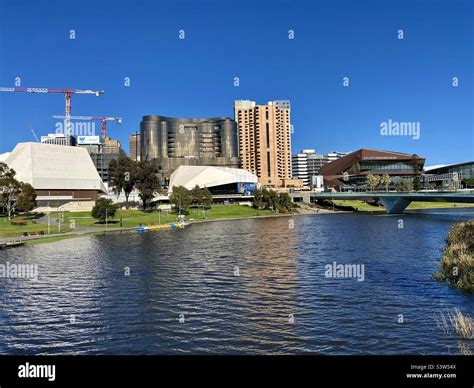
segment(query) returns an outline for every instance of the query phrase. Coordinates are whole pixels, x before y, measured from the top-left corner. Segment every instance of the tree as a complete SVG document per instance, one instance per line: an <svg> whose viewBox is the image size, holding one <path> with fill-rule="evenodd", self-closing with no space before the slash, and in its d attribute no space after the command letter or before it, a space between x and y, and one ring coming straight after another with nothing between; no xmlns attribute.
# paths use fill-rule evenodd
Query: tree
<svg viewBox="0 0 474 388"><path fill-rule="evenodd" d="M20 193L17 200L16 207L19 211L28 212L32 210L37 206L36 201L36 193L34 188L28 183L20 183Z"/></svg>
<svg viewBox="0 0 474 388"><path fill-rule="evenodd" d="M98 219L100 223L104 223L106 219L110 218L114 218L117 208L113 203L112 199L103 198L99 198L95 203L91 213L92 217Z"/></svg>
<svg viewBox="0 0 474 388"><path fill-rule="evenodd" d="M284 212L290 212L293 208L293 203L291 198L289 194L287 193L280 193L279 196L278 206L280 210L281 210Z"/></svg>
<svg viewBox="0 0 474 388"><path fill-rule="evenodd" d="M201 204L205 209L209 209L211 206L213 202L213 198L211 192L205 187L201 189L202 196L201 200Z"/></svg>
<svg viewBox="0 0 474 388"><path fill-rule="evenodd" d="M153 165L148 161L144 161L139 163L138 168L137 178L137 182L136 186L139 192L139 195L142 201L143 209L146 210L149 202L155 195L160 189L160 185L159 180L155 172Z"/></svg>
<svg viewBox="0 0 474 388"><path fill-rule="evenodd" d="M253 206L255 209L262 210L262 209L271 210L275 211L280 210L284 212L290 212L293 208L293 203L288 193L278 193L273 190L268 190L264 188L260 189L253 190Z"/></svg>
<svg viewBox="0 0 474 388"><path fill-rule="evenodd" d="M367 184L371 187L372 191L375 191L375 189L380 183L380 177L376 175L368 174L366 178L366 180Z"/></svg>
<svg viewBox="0 0 474 388"><path fill-rule="evenodd" d="M255 189L253 193L253 202L252 204L255 209L259 210L264 208L265 207L264 196L264 190L266 189Z"/></svg>
<svg viewBox="0 0 474 388"><path fill-rule="evenodd" d="M185 214L191 202L191 198L189 190L182 186L173 186L172 193L169 198L171 204L174 204L177 214Z"/></svg>
<svg viewBox="0 0 474 388"><path fill-rule="evenodd" d="M386 189L386 191L388 191L390 183L392 182L391 178L388 174L384 174L381 178L381 182L383 186L384 185Z"/></svg>
<svg viewBox="0 0 474 388"><path fill-rule="evenodd" d="M411 182L409 180L405 179L401 179L397 184L396 186L396 190L399 192L408 192L413 190L413 186Z"/></svg>
<svg viewBox="0 0 474 388"><path fill-rule="evenodd" d="M421 187L421 177L420 179L421 171L421 163L418 156L414 153L412 156L412 162L414 175L413 184L413 188L415 191L419 191Z"/></svg>
<svg viewBox="0 0 474 388"><path fill-rule="evenodd" d="M120 156L119 158L111 161L108 168L109 178L109 183L117 197L123 190L125 197L125 201L127 210L129 206L129 196L135 187L139 178L139 167L138 163L125 156Z"/></svg>
<svg viewBox="0 0 474 388"><path fill-rule="evenodd" d="M191 189L189 193L190 197L190 204L196 206L201 205L203 198L203 192L201 188L197 185L192 189Z"/></svg>
<svg viewBox="0 0 474 388"><path fill-rule="evenodd" d="M16 172L8 167L5 163L0 163L0 189L1 193L0 201L4 208L5 208L8 215L8 219L11 219L11 215L15 208L16 203L18 199L20 192L21 183L15 179Z"/></svg>
<svg viewBox="0 0 474 388"><path fill-rule="evenodd" d="M276 211L279 203L279 197L277 192L273 190L268 190L267 193L267 209L274 211Z"/></svg>

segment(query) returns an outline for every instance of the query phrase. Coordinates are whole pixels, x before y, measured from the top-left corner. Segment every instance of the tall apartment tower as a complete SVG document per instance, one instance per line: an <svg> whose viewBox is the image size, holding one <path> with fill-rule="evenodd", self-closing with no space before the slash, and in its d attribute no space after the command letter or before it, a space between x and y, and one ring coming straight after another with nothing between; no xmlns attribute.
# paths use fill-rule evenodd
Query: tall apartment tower
<svg viewBox="0 0 474 388"><path fill-rule="evenodd" d="M131 159L135 161L140 161L141 159L141 149L140 138L140 134L141 133L137 132L132 134L129 137L129 154Z"/></svg>
<svg viewBox="0 0 474 388"><path fill-rule="evenodd" d="M234 104L234 119L237 123L238 135L239 155L243 168L257 175L262 186L284 186L286 180L292 179L291 154L290 111L290 101L272 101L265 105L257 105L255 101L243 100L236 100Z"/></svg>

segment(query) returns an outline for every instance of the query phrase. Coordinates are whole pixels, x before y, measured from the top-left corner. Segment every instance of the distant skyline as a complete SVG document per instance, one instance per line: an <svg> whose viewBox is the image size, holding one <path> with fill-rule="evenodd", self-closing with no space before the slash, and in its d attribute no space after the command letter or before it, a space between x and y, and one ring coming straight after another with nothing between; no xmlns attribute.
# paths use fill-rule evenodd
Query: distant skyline
<svg viewBox="0 0 474 388"><path fill-rule="evenodd" d="M96 1L48 1L0 0L0 86L13 87L18 76L22 87L104 89L106 94L101 97L76 95L72 99L72 115L118 116L123 118L123 125L108 123L108 135L119 140L128 151L128 136L138 130L142 116L152 114L175 117L233 117L233 101L242 99L264 104L272 100L291 100L292 152L296 153L303 149L314 149L319 153L354 151L362 147L418 154L426 158L426 166L474 160L473 93L473 6L471 1L262 1ZM11 151L17 142L35 141L30 129L34 129L38 137L54 132L57 120L50 116L64 114L64 98L61 94L0 93L0 153ZM409 136L381 135L381 126L394 123L415 131ZM100 123L95 123L96 135L100 135Z"/></svg>

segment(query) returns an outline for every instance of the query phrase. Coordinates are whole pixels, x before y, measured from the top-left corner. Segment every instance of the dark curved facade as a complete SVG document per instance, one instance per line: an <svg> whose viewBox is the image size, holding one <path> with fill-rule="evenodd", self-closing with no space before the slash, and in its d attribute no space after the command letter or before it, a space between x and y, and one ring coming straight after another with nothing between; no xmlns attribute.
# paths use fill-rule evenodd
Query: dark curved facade
<svg viewBox="0 0 474 388"><path fill-rule="evenodd" d="M172 172L181 165L203 165L232 167L239 168L239 163L237 144L237 129L234 120L222 117L216 118L176 118L153 115L143 117L140 125L141 141L141 160L148 160L153 162L162 180L168 180Z"/></svg>
<svg viewBox="0 0 474 388"><path fill-rule="evenodd" d="M420 173L426 160L414 154L409 154L397 152L366 149L361 149L345 156L339 159L324 165L320 170L320 174L324 177L324 182L326 186L340 189L344 187L350 187L353 189L357 189L367 185L367 174L378 175L388 174L392 179L393 185L401 179L412 180L417 173L415 170L415 163L417 164Z"/></svg>

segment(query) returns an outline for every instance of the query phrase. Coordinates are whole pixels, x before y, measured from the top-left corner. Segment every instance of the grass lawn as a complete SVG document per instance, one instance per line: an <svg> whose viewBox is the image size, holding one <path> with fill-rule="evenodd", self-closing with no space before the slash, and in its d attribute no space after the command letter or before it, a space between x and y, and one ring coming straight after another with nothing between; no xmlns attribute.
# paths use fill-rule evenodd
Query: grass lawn
<svg viewBox="0 0 474 388"><path fill-rule="evenodd" d="M333 203L337 206L349 206L359 211L384 211L384 208L370 205L362 201L356 200L332 200Z"/></svg>
<svg viewBox="0 0 474 388"><path fill-rule="evenodd" d="M213 205L211 209L205 210L203 216L203 212L201 208L193 208L189 209L189 214L186 219L203 220L203 219L212 220L226 218L234 218L258 216L267 215L274 215L278 213L266 210L259 210L257 211L251 207L238 205Z"/></svg>
<svg viewBox="0 0 474 388"><path fill-rule="evenodd" d="M25 216L16 216L9 220L8 221L8 217L0 217L0 238L7 238L18 237L22 236L23 232L36 233L42 231L47 234L48 229L47 225L36 223L35 217L30 215ZM58 226L53 222L54 218L53 216L52 218L50 230L51 233L58 233ZM27 225L20 226L18 225L12 225L10 221L26 221ZM66 232L72 230L62 226L61 228L61 232Z"/></svg>
<svg viewBox="0 0 474 388"><path fill-rule="evenodd" d="M441 208L455 208L470 207L474 207L474 204L462 203L438 202L423 202L411 202L407 209L410 210L422 209ZM358 200L333 200L335 205L346 206L350 206L359 211L384 211L384 208L370 205L362 201Z"/></svg>
<svg viewBox="0 0 474 388"><path fill-rule="evenodd" d="M412 202L408 207L407 209L419 209L440 208L455 208L470 207L474 207L474 204L466 203L461 203L439 202Z"/></svg>
<svg viewBox="0 0 474 388"><path fill-rule="evenodd" d="M197 221L205 219L210 220L225 218L231 218L248 217L258 215L272 215L276 213L263 210L256 211L248 206L234 205L213 205L211 209L205 210L203 215L202 208L190 208L189 213L186 217L187 220L193 219ZM112 228L116 227L120 227L120 218L122 218L123 227L132 227L141 225L154 225L159 224L159 218L162 223L177 222L177 215L173 213L162 212L160 216L157 211L149 212L145 212L137 210L118 210L114 218L109 220L108 227ZM105 227L105 224L99 224L96 219L92 218L89 212L76 212L72 213L65 213L65 224L70 225L72 220L74 221L76 226L99 227Z"/></svg>

